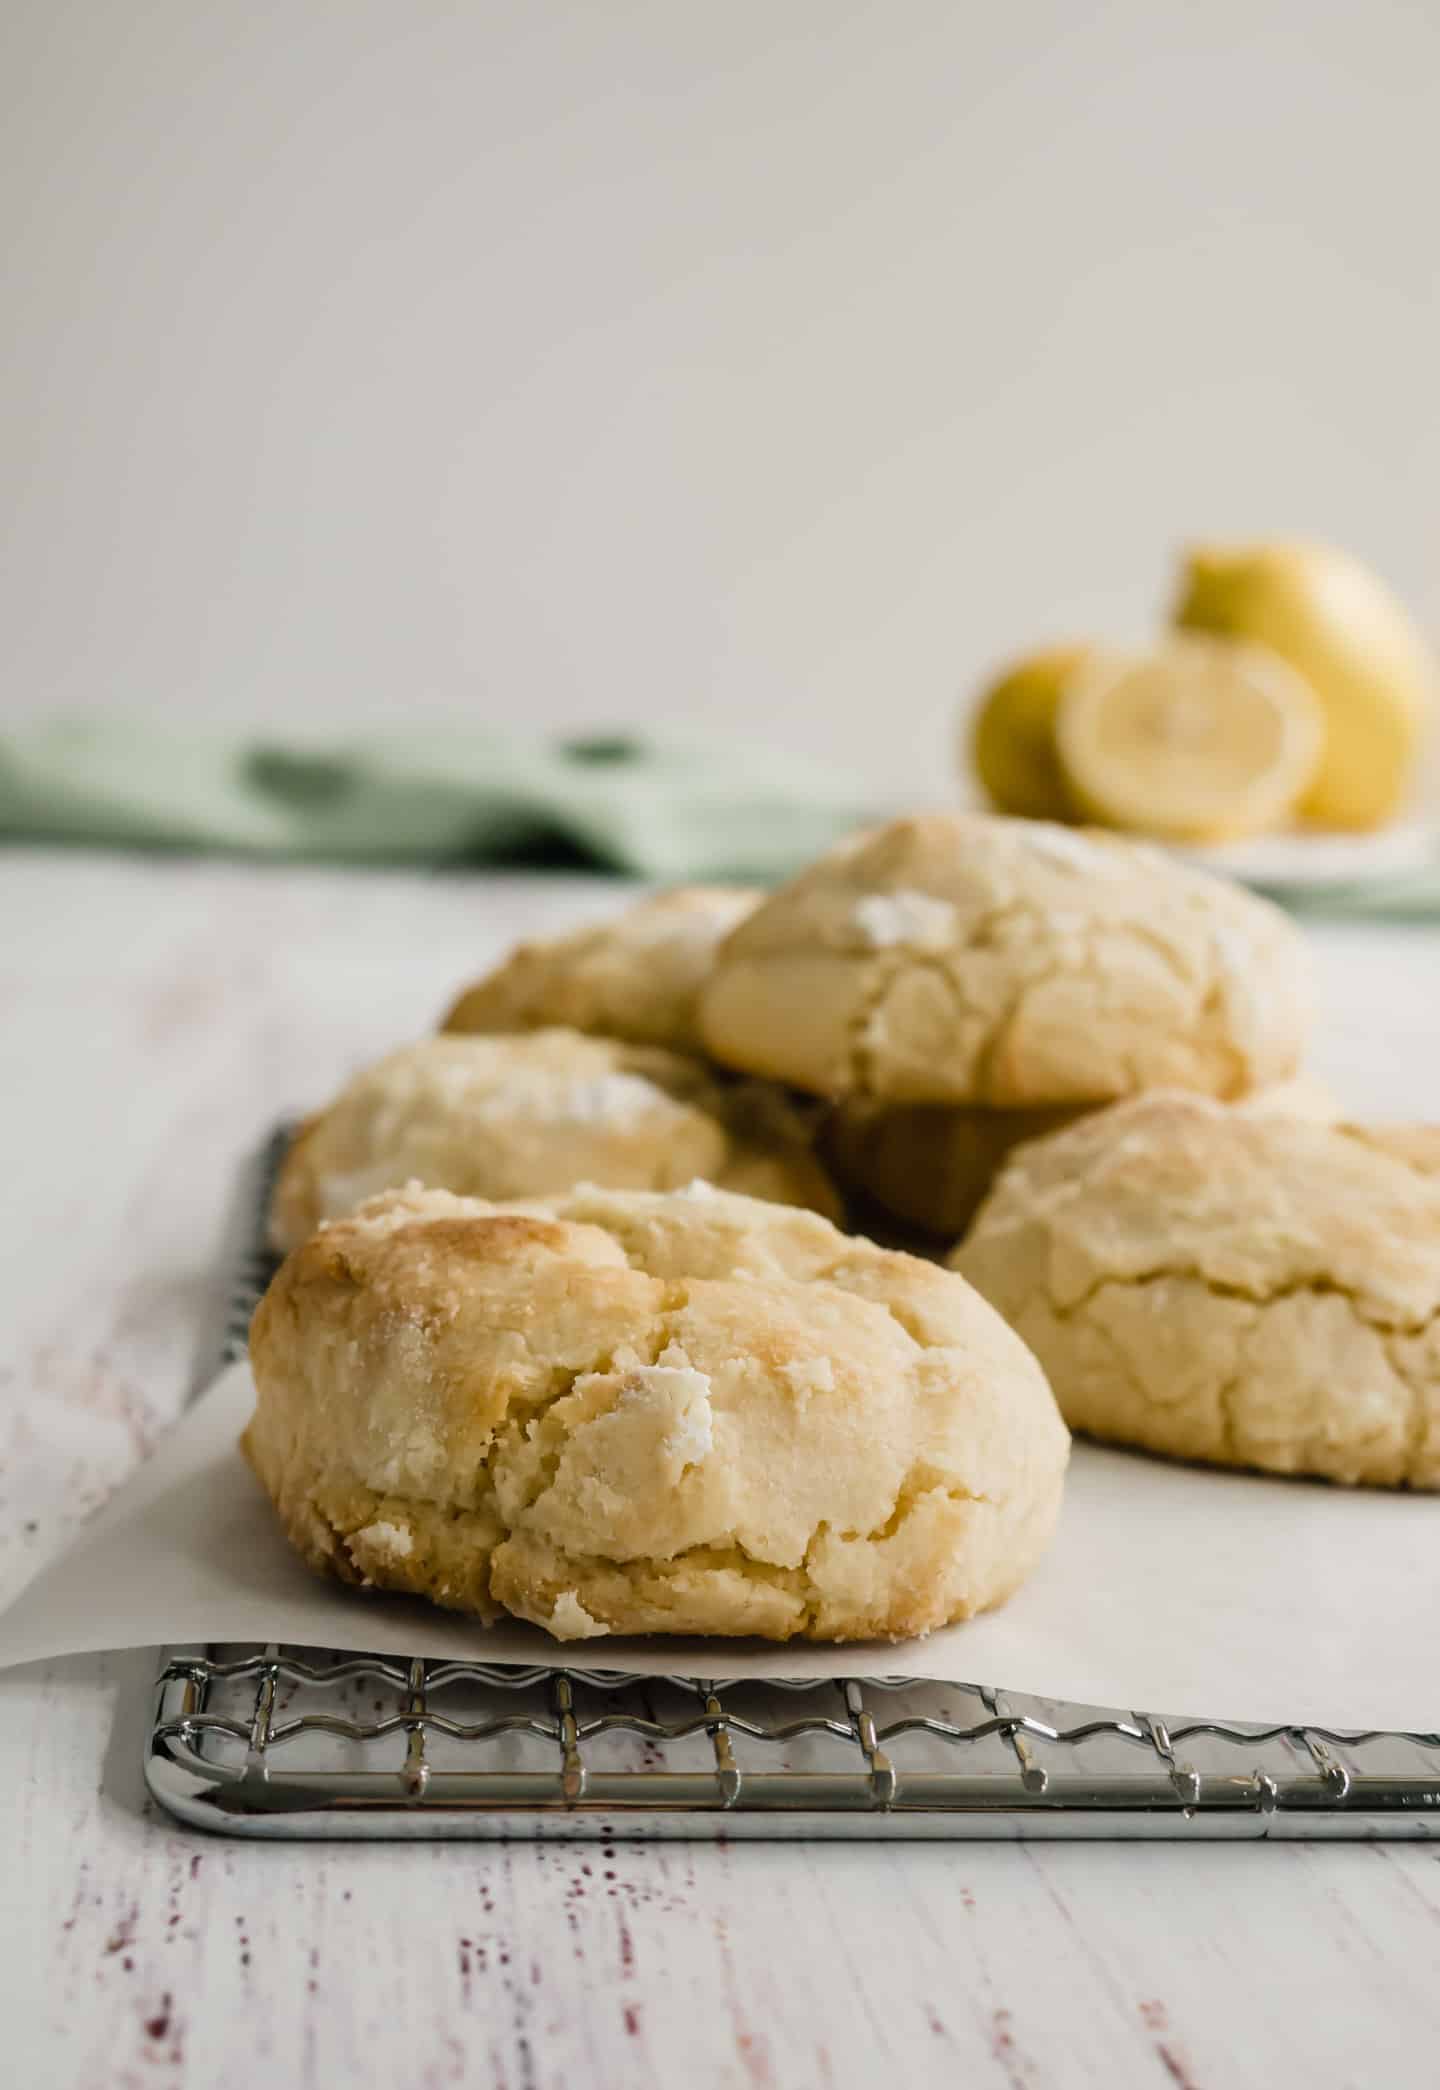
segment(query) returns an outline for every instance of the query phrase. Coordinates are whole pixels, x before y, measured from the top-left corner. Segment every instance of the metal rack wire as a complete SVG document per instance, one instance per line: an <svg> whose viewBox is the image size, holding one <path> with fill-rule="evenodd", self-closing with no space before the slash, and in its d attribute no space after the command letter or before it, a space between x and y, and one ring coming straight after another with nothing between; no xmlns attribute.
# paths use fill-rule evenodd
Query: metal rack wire
<svg viewBox="0 0 1440 2090"><path fill-rule="evenodd" d="M1440 1838L1440 1733L1344 1733L1304 1726L1258 1727L1073 1706L977 1686L878 1677L773 1683L353 1656L273 1646L165 1649L146 1752L146 1783L161 1806L193 1825L257 1837L526 1838L700 1837L987 1838ZM262 1160L226 1325L226 1356L239 1355L253 1306L271 1270L260 1221L284 1136L278 1133Z"/></svg>

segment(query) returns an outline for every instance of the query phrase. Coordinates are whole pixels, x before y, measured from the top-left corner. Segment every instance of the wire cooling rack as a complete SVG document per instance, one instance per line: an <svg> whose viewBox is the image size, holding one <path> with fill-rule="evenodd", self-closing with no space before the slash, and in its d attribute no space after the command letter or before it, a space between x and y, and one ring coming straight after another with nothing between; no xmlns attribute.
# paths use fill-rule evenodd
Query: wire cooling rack
<svg viewBox="0 0 1440 2090"><path fill-rule="evenodd" d="M165 1649L145 1761L148 1788L163 1807L193 1825L256 1837L514 1838L717 1837L943 1838L1440 1838L1440 1733L1346 1733L1301 1726L1259 1727L1074 1706L968 1684L868 1678L763 1683L361 1656L269 1645ZM226 1358L241 1354L252 1308L271 1271L261 1220L285 1134L267 1147L247 1209L225 1335Z"/></svg>

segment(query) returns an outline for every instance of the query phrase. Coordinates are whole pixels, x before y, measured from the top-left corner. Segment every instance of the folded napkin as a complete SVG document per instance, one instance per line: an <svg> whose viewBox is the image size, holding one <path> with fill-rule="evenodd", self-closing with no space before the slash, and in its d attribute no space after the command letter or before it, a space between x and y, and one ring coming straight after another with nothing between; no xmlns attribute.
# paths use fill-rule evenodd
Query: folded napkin
<svg viewBox="0 0 1440 2090"><path fill-rule="evenodd" d="M664 881L710 878L771 881L791 875L844 834L891 812L853 778L740 739L663 738L628 732L553 742L526 741L474 726L432 724L313 745L108 718L37 724L0 734L0 839L232 853L297 860L432 865L475 863L582 865ZM1315 915L1440 920L1440 819L1403 863L1387 847L1348 855L1355 875L1288 877L1261 855L1239 867L1220 860L1209 868L1241 877L1295 911Z"/></svg>
<svg viewBox="0 0 1440 2090"><path fill-rule="evenodd" d="M312 746L131 721L82 720L29 726L0 735L0 839L227 852L290 859L443 865L463 862L580 863L655 879L731 878L765 880L787 875L878 812L855 781L752 743L667 740L629 733L552 743L522 741L478 727L425 725Z"/></svg>

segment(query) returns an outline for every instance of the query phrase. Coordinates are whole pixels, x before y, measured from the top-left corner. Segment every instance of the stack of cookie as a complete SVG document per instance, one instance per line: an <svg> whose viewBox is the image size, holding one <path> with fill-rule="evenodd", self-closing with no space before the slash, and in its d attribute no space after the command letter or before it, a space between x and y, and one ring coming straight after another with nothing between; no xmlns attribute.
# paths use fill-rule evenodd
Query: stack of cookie
<svg viewBox="0 0 1440 2090"><path fill-rule="evenodd" d="M1299 1073L1309 1025L1303 946L1290 922L1265 902L1133 841L995 817L927 815L857 835L768 899L719 889L673 892L562 939L523 947L458 998L441 1031L366 1070L295 1139L274 1199L273 1235L289 1256L257 1316L252 1344L259 1403L246 1448L300 1552L323 1571L486 1615L508 1609L566 1638L662 1631L837 1639L922 1632L1001 1600L1026 1575L1054 1528L1072 1426L1159 1452L1345 1480L1440 1485L1440 1135L1337 1128L1327 1098ZM833 1168L857 1213L925 1235L923 1258L845 1234Z"/></svg>

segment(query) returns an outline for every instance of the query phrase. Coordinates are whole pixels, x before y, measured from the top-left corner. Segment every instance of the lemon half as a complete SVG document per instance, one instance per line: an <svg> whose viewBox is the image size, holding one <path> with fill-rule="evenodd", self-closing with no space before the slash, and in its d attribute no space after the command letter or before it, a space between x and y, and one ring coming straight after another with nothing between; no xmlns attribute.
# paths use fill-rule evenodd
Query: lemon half
<svg viewBox="0 0 1440 2090"><path fill-rule="evenodd" d="M1300 812L1316 824L1355 829L1376 827L1399 808L1415 770L1424 731L1434 707L1435 665L1424 640L1406 609L1383 582L1360 562L1332 547L1310 543L1279 541L1240 546L1194 548L1186 555L1174 620L1181 627L1261 642L1290 663L1314 689L1325 712L1326 748Z"/></svg>
<svg viewBox="0 0 1440 2090"><path fill-rule="evenodd" d="M1324 749L1324 716L1318 699L1302 677L1266 648L1224 639L1177 635L1140 654L1094 653L1064 687L1056 718L1056 744L1071 796L1089 818L1105 825L1184 840L1207 840L1251 834L1281 825L1312 783Z"/></svg>

